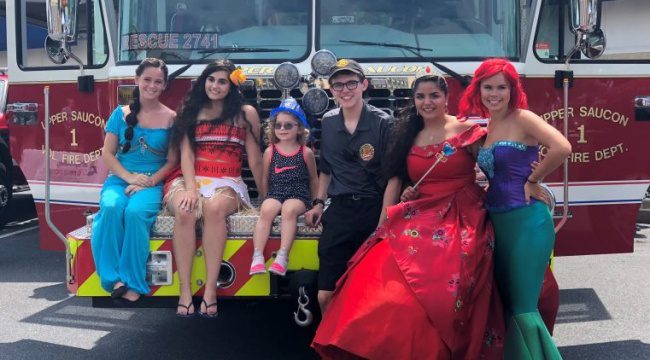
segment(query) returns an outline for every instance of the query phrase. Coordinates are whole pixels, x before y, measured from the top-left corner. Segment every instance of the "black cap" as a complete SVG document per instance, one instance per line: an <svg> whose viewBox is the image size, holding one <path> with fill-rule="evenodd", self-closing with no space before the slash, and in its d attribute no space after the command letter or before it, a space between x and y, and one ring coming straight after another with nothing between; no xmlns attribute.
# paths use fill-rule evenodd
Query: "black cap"
<svg viewBox="0 0 650 360"><path fill-rule="evenodd" d="M359 63L354 60L350 59L341 59L332 67L332 71L330 77L331 78L337 74L341 72L350 72L360 76L362 78L366 78L362 68Z"/></svg>

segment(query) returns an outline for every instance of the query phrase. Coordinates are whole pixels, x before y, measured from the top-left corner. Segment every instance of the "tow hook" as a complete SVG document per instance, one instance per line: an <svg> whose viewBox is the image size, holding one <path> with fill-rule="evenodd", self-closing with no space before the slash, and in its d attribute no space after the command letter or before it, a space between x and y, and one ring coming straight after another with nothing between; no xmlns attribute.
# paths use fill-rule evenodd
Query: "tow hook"
<svg viewBox="0 0 650 360"><path fill-rule="evenodd" d="M296 312L294 312L294 320L296 324L302 327L306 327L310 325L313 321L313 315L311 311L306 307L309 303L309 298L306 293L305 287L304 285L299 287L299 295L297 299L298 303L298 308ZM304 314L304 320L301 320L300 317L301 313Z"/></svg>

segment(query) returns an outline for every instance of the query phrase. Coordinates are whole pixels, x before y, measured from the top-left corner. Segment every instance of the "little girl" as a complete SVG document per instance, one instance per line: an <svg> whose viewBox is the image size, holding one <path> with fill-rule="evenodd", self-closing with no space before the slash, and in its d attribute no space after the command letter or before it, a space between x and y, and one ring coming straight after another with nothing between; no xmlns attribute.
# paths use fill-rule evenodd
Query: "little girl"
<svg viewBox="0 0 650 360"><path fill-rule="evenodd" d="M263 251L266 245L274 218L280 213L282 217L281 230L281 246L273 263L269 268L270 272L284 277L287 270L288 257L297 229L297 217L311 207L311 199L316 197L318 182L314 153L304 145L308 134L306 115L294 98L286 98L280 106L271 112L270 122L266 132L267 140L271 145L264 152L263 163L262 194L266 196L260 208L260 216L256 226L253 238L254 250L250 271L250 275L266 273Z"/></svg>

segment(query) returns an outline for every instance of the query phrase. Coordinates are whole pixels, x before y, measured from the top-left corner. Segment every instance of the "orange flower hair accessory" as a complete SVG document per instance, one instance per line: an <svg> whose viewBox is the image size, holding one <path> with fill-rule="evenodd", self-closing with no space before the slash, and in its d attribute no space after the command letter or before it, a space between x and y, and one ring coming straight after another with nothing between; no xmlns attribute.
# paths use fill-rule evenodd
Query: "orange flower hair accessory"
<svg viewBox="0 0 650 360"><path fill-rule="evenodd" d="M247 78L240 66L235 69L235 70L230 73L229 77L231 82L237 86L241 86L246 80Z"/></svg>

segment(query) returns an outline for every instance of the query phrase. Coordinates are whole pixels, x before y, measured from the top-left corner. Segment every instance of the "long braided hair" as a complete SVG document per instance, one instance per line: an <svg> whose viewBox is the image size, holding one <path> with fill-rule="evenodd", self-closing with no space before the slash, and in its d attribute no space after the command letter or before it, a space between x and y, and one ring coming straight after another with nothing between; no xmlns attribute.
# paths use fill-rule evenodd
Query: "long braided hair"
<svg viewBox="0 0 650 360"><path fill-rule="evenodd" d="M139 88L137 86L133 92L133 99L129 106L130 112L125 119L128 126L125 132L125 138L126 142L122 148L122 152L125 153L129 151L131 147L131 141L133 140L134 132L134 128L138 122L137 115L141 108ZM168 71L166 64L162 60L155 58L145 58L138 66L135 72L137 77L141 76L146 69L151 67L160 69L163 73L166 82Z"/></svg>
<svg viewBox="0 0 650 360"><path fill-rule="evenodd" d="M175 129L172 139L172 145L177 148L180 148L180 144L184 136L188 137L192 149L195 149L196 144L195 133L198 115L201 109L211 101L207 95L205 90L205 86L208 76L217 71L224 71L230 74L237 69L234 64L229 60L225 59L219 59L208 64L187 93L177 111L177 117L175 123ZM252 126L242 110L244 103L244 98L239 87L228 77L230 84L230 89L223 101L223 108L221 116L219 118L211 120L210 124L214 126L226 123L231 126L229 137L238 115L241 114L243 119L248 126L249 132L254 135L252 131ZM256 135L253 137L259 145L259 140Z"/></svg>
<svg viewBox="0 0 650 360"><path fill-rule="evenodd" d="M417 135L424 127L424 121L421 115L417 113L414 100L416 91L419 85L425 82L434 82L447 97L448 93L448 86L446 81L442 76L434 75L425 75L416 79L412 86L412 96L410 104L400 110L397 116L397 120L393 127L391 139L388 146L387 158L384 167L384 175L386 179L397 176L403 180L408 180L408 176L406 164L406 158L414 142Z"/></svg>

